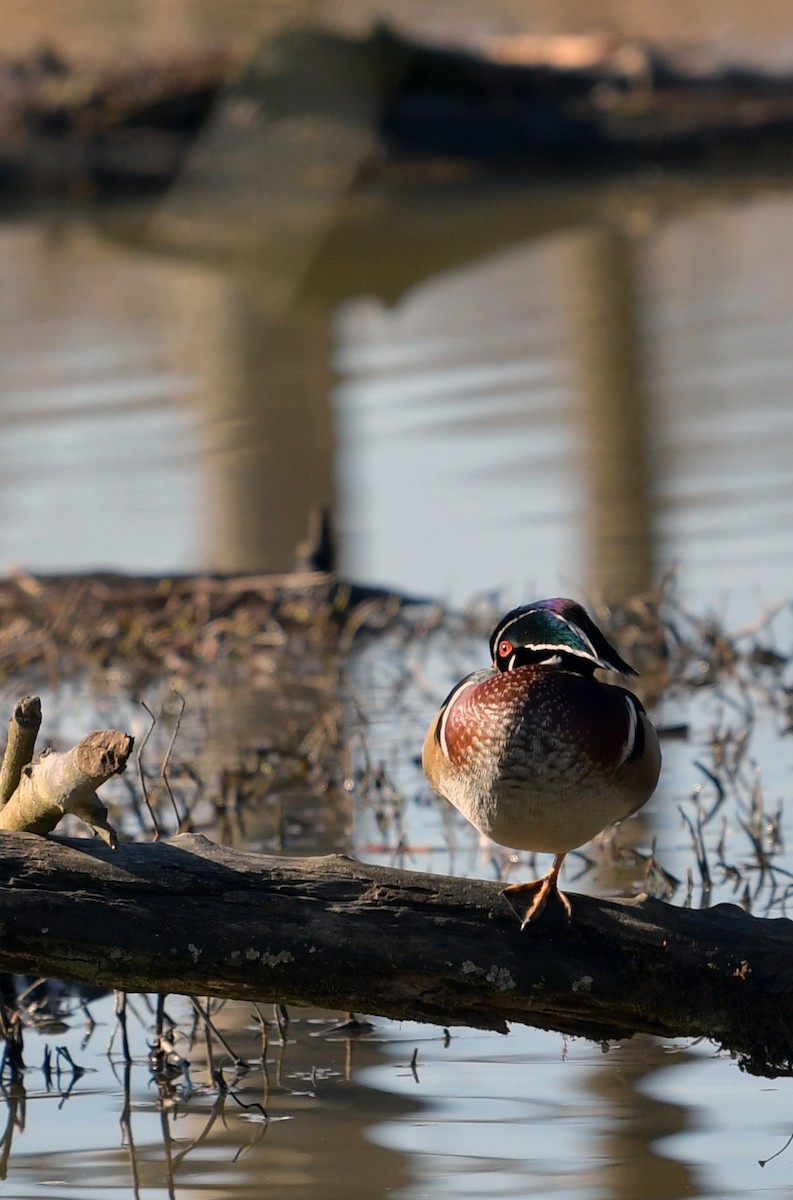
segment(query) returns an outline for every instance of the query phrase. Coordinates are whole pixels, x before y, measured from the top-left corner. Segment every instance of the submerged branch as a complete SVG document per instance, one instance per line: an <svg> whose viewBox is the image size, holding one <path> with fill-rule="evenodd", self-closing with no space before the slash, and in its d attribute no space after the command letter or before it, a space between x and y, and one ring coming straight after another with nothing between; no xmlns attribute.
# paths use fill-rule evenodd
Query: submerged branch
<svg viewBox="0 0 793 1200"><path fill-rule="evenodd" d="M697 912L654 900L613 901L573 896L574 921L566 932L540 922L522 934L497 884L378 867L339 857L294 860L231 850L190 834L166 843L123 845L114 853L93 840L46 840L21 833L0 838L0 970L73 979L133 991L175 992L270 1000L506 1031L510 1021L600 1040L622 1038L636 1033L711 1038L741 1055L746 1068L766 1075L790 1071L793 1064L793 922L753 918L732 904Z"/></svg>

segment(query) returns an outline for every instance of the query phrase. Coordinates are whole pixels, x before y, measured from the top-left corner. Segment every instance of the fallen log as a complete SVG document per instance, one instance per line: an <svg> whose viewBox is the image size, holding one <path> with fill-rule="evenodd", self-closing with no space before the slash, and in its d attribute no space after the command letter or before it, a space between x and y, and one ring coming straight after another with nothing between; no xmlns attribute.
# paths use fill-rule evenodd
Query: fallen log
<svg viewBox="0 0 793 1200"><path fill-rule="evenodd" d="M431 875L359 863L342 856L308 859L282 858L232 850L195 835L182 835L169 842L120 845L114 852L98 841L39 837L26 833L0 836L0 970L81 981L133 991L198 993L245 999L265 999L451 1025L460 1024L506 1032L511 1021L599 1040L619 1039L640 1032L670 1037L707 1037L741 1056L743 1067L766 1076L793 1072L793 922L755 918L725 903L705 911L683 909L645 897L630 901L573 896L574 921L566 931L543 921L522 933L496 883Z"/></svg>

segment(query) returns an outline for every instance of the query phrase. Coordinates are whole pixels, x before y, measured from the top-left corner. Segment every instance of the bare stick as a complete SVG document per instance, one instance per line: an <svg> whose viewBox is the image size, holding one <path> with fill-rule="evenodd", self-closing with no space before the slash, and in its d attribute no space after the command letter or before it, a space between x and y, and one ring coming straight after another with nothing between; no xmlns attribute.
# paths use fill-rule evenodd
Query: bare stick
<svg viewBox="0 0 793 1200"><path fill-rule="evenodd" d="M127 996L125 991L118 989L114 989L114 1009L115 1013L121 1033L122 1051L124 1062L128 1065L132 1060L128 1036L127 1017Z"/></svg>
<svg viewBox="0 0 793 1200"><path fill-rule="evenodd" d="M175 814L177 824L176 833L187 832L186 826L189 822L187 818L181 818L178 809L167 775L167 771L174 746L180 730L182 718L186 707L186 700L179 692L173 689L174 694L180 702L180 707L172 735L161 768L161 775Z"/></svg>
<svg viewBox="0 0 793 1200"><path fill-rule="evenodd" d="M151 723L139 747L136 758L142 794L153 825L153 840L157 841L161 835L161 831L150 801L142 765L142 758L143 752L156 725L157 721L156 717L144 700L142 706L151 718Z"/></svg>
<svg viewBox="0 0 793 1200"><path fill-rule="evenodd" d="M25 696L16 703L10 723L8 739L0 771L0 809L4 807L19 785L22 769L32 761L36 740L42 720L41 703L39 696Z"/></svg>
<svg viewBox="0 0 793 1200"><path fill-rule="evenodd" d="M760 1167L764 1167L787 1150L793 1140L793 1134L792 1132L786 1141L783 1146L767 1159L758 1160L758 1164Z"/></svg>
<svg viewBox="0 0 793 1200"><path fill-rule="evenodd" d="M679 811L688 828L691 835L701 879L701 885L705 894L710 892L712 884L702 833L701 822L699 815L695 826L680 806Z"/></svg>

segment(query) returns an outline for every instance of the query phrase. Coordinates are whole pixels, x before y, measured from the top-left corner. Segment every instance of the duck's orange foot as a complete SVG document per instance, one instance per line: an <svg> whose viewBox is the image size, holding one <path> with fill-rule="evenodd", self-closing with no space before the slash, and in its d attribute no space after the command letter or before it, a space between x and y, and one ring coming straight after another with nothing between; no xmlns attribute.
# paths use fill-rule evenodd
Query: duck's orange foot
<svg viewBox="0 0 793 1200"><path fill-rule="evenodd" d="M567 927L572 917L572 909L568 897L559 889L554 879L547 875L544 879L506 886L501 892L521 921L521 930L533 922L545 911L554 911L554 917Z"/></svg>

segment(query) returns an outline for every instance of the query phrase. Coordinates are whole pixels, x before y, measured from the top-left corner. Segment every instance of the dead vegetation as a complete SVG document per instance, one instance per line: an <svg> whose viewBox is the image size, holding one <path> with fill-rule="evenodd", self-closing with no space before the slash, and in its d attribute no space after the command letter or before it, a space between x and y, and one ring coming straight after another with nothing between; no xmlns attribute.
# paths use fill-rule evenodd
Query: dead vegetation
<svg viewBox="0 0 793 1200"><path fill-rule="evenodd" d="M111 574L61 577L20 574L0 581L0 671L17 676L23 669L37 677L61 678L79 672L123 668L130 687L164 675L184 677L204 669L216 671L244 662L250 669L262 657L277 657L278 651L298 653L288 639L302 635L317 653L326 644L337 610L344 608L345 599L328 573L307 571L301 574L253 577L133 577Z"/></svg>

